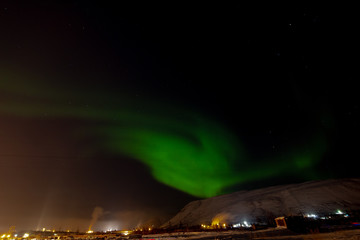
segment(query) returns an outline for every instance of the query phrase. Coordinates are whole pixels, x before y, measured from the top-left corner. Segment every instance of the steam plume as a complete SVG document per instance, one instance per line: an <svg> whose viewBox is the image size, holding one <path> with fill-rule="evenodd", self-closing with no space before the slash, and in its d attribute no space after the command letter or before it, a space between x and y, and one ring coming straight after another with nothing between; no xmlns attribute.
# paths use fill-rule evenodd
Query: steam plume
<svg viewBox="0 0 360 240"><path fill-rule="evenodd" d="M103 208L96 206L98 207L95 207L92 214L92 218L89 226L89 231L91 231L93 226L97 221L103 214L104 212Z"/></svg>

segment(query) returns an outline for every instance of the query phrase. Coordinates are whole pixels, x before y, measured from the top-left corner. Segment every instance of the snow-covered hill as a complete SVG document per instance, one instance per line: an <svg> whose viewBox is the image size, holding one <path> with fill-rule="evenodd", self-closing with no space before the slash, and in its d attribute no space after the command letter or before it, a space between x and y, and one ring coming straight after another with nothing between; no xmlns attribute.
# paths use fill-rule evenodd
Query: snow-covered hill
<svg viewBox="0 0 360 240"><path fill-rule="evenodd" d="M165 227L183 225L184 226L192 226L204 224L211 224L213 221L222 223L231 224L243 223L245 221L249 223L258 222L263 222L267 220L278 216L291 215L320 214L334 213L338 210L344 211L360 209L360 179L342 179L338 180L332 180L312 181L303 183L270 187L251 191L242 191L201 200L191 202L184 207L180 212L169 221L163 225Z"/></svg>

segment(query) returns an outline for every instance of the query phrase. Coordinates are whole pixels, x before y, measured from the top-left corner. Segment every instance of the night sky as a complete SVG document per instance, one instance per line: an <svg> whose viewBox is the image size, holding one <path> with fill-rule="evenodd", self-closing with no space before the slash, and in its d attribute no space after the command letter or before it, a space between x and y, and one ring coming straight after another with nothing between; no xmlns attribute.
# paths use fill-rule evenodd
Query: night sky
<svg viewBox="0 0 360 240"><path fill-rule="evenodd" d="M105 1L41 1L24 4L1 0L0 10L0 230L6 230L13 224L18 230L25 229L87 230L94 210L98 212L98 220L93 226L94 230L121 229L144 225L158 225L172 216L190 201L222 194L268 186L331 178L360 177L357 165L359 158L359 91L354 82L359 79L358 62L358 13L350 6L298 6L224 3L113 3Z"/></svg>

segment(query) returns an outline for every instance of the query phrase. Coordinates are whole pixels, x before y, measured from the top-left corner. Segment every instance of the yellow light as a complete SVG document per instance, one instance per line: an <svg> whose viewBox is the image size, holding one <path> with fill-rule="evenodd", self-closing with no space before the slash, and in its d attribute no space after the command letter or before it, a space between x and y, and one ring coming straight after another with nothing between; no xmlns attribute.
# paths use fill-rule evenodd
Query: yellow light
<svg viewBox="0 0 360 240"><path fill-rule="evenodd" d="M2 238L5 238L6 234L4 234L0 237Z"/></svg>
<svg viewBox="0 0 360 240"><path fill-rule="evenodd" d="M46 228L43 228L42 231L45 232Z"/></svg>
<svg viewBox="0 0 360 240"><path fill-rule="evenodd" d="M151 231L151 228L148 228L149 231Z"/></svg>
<svg viewBox="0 0 360 240"><path fill-rule="evenodd" d="M29 233L25 233L23 236L23 238L28 238L29 237Z"/></svg>
<svg viewBox="0 0 360 240"><path fill-rule="evenodd" d="M87 233L90 234L94 232L92 230L88 230Z"/></svg>
<svg viewBox="0 0 360 240"><path fill-rule="evenodd" d="M10 233L8 236L7 234L7 238L10 238L11 237Z"/></svg>
<svg viewBox="0 0 360 240"><path fill-rule="evenodd" d="M226 224L224 222L223 226L226 227Z"/></svg>

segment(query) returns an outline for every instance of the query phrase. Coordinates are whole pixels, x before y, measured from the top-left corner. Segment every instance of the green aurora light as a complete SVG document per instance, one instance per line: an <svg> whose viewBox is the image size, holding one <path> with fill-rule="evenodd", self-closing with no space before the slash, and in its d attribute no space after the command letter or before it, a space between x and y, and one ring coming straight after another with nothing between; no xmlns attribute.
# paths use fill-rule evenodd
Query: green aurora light
<svg viewBox="0 0 360 240"><path fill-rule="evenodd" d="M301 146L284 152L276 157L254 164L246 152L244 145L228 130L219 123L186 109L150 101L140 100L134 101L130 98L122 96L128 104L114 103L110 105L105 102L89 107L65 104L64 96L79 100L90 99L84 94L80 95L56 88L47 87L45 92L32 85L29 89L24 81L16 86L23 86L17 88L13 81L0 84L0 91L6 95L13 96L0 103L0 113L23 116L31 118L41 117L45 112L48 117L59 118L72 118L100 122L90 130L94 134L101 137L102 144L101 148L114 154L124 155L140 161L149 167L154 178L162 183L197 197L210 197L224 193L233 185L239 184L286 174L313 174L310 170L313 165L320 161L326 150L326 141L322 134L315 134L311 140ZM113 100L119 96L112 96ZM137 111L141 108L146 110Z"/></svg>

